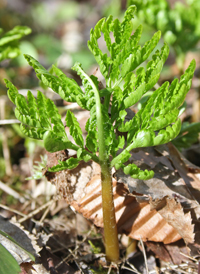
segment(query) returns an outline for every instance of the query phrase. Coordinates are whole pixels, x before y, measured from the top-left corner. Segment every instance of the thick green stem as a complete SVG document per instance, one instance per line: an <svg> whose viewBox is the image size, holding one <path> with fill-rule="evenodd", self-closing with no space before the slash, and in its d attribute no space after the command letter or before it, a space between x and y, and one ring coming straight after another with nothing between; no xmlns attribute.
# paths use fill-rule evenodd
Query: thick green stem
<svg viewBox="0 0 200 274"><path fill-rule="evenodd" d="M118 235L116 222L115 213L114 203L113 199L113 195L112 178L110 169L106 163L104 163L101 167L101 173L102 195L102 201L103 215L104 229L105 245L106 253L106 257L108 261L117 262L119 259L119 250Z"/></svg>
<svg viewBox="0 0 200 274"><path fill-rule="evenodd" d="M100 99L95 101L97 105L96 109L97 117L98 138L99 144L99 157L101 169L101 174L102 196L102 204L103 214L104 232L105 242L106 256L107 260L115 262L119 260L119 250L118 237L116 221L115 215L115 211L113 198L113 194L112 179L111 172L108 161L109 157L106 152L106 149L104 139L104 130L102 113L101 110ZM99 100L99 104L98 103Z"/></svg>
<svg viewBox="0 0 200 274"><path fill-rule="evenodd" d="M111 171L109 160L109 156L106 149L104 138L104 124L102 112L102 107L100 99L99 91L90 77L82 70L82 74L86 77L93 89L95 96L96 107L97 127L98 140L99 150L99 159L98 163L100 164L101 168L101 173L102 195L102 202L103 216L104 230L105 242L106 256L107 260L115 262L119 260L119 248L117 228L115 215L115 211L113 197L113 191ZM106 99L108 101L109 96L107 96ZM108 102L105 103L108 104Z"/></svg>
<svg viewBox="0 0 200 274"><path fill-rule="evenodd" d="M102 196L102 204L103 214L104 232L105 242L106 256L107 260L115 262L119 260L119 248L117 228L115 215L115 211L113 197L113 191L111 171L109 164L109 156L107 153L105 144L104 139L104 126L102 113L101 108L102 106L100 100L99 92L96 87L90 79L95 95L96 106L97 126L98 135L99 151L99 163L101 167L101 174Z"/></svg>

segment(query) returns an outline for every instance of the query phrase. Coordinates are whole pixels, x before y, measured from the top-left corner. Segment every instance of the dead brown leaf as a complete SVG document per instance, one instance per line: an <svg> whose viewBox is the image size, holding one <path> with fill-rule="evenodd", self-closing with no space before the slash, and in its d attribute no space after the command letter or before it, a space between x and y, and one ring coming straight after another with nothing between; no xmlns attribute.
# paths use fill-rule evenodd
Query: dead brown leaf
<svg viewBox="0 0 200 274"><path fill-rule="evenodd" d="M151 242L150 241L145 243L148 248L154 252L159 259L163 261L172 263L176 265L178 265L182 263L184 261L188 261L188 257L186 257L183 255L181 254L186 254L186 256L189 256L189 253L187 248L186 248L183 240L181 240L173 244L167 244Z"/></svg>
<svg viewBox="0 0 200 274"><path fill-rule="evenodd" d="M196 192L200 183L198 177L199 169L188 163L180 157L175 159L171 157L170 148L167 146L162 146L157 149L152 148L138 149L132 151L132 155L129 162L137 164L142 169L153 169L155 173L154 178L149 180L137 180L125 175L120 169L114 174L116 181L113 177L113 190L117 224L119 233L124 233L135 239L141 239L144 241L151 241L167 243L171 243L183 238L185 242L193 244L194 240L194 222L195 224L195 232L199 230L196 224L199 207L199 201ZM53 174L52 182L56 184L58 192L80 213L85 217L93 221L96 226L103 227L103 221L101 201L101 191L100 168L96 163L92 162L87 163L81 162L79 166L73 170L67 170L59 172ZM174 152L172 157L179 157ZM189 185L187 179L189 175L190 181ZM191 175L195 176L195 180Z"/></svg>
<svg viewBox="0 0 200 274"><path fill-rule="evenodd" d="M43 248L40 253L41 257L41 265L42 265L49 271L51 271L47 273L64 274L75 274L75 270L66 263L61 261L61 258L58 257L45 248Z"/></svg>
<svg viewBox="0 0 200 274"><path fill-rule="evenodd" d="M186 184L194 198L198 201L199 204L200 200L200 167L198 167L191 163L170 143L169 142L168 146L171 159L173 163L179 174Z"/></svg>
<svg viewBox="0 0 200 274"><path fill-rule="evenodd" d="M192 225L192 220L190 212L189 212L185 214L181 205L181 204L174 199L168 197L164 197L163 199L152 200L151 198L150 203L150 205L152 209L156 209L156 211L160 213L163 218L167 221L167 223L174 227L185 241L187 243L193 243L194 241L194 225Z"/></svg>
<svg viewBox="0 0 200 274"><path fill-rule="evenodd" d="M114 199L118 229L119 233L125 233L131 237L139 240L141 236L144 241L150 240L153 241L162 241L166 243L175 241L181 238L180 236L174 228L170 226L156 210L151 210L149 202L141 199L141 203L137 201L136 197L131 194L125 184L117 183L116 179L113 179L114 193ZM62 189L67 185L69 190L69 188L75 180L75 186L74 191L69 193L71 200L67 199L72 206L85 217L93 221L96 226L103 227L103 220L101 202L101 191L100 168L95 162L91 162L87 164L82 163L75 169L70 171L68 170L55 173L53 182L57 184L58 190ZM78 177L81 171L83 171L82 176ZM64 195L66 196L67 190L65 189ZM139 196L137 196L137 197L139 201Z"/></svg>
<svg viewBox="0 0 200 274"><path fill-rule="evenodd" d="M128 162L136 164L142 169L152 169L155 174L153 178L149 180L144 180L134 179L129 176L124 174L122 170L118 170L115 174L115 176L118 182L125 183L127 184L131 193L134 192L142 194L152 198L153 199L160 199L166 196L173 198L175 197L179 201L186 204L190 207L197 207L198 203L189 190L185 182L172 164L173 163L170 158L167 157L165 153L162 153L165 155L162 156L157 153L154 148L143 148L138 153L136 149L132 152L132 156ZM162 146L166 148L168 146Z"/></svg>

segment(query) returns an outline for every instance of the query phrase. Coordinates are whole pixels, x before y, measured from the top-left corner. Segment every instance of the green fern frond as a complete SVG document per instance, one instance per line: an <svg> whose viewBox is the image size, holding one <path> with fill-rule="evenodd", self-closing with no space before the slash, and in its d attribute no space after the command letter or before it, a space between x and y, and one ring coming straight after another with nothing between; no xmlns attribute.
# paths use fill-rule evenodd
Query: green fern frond
<svg viewBox="0 0 200 274"><path fill-rule="evenodd" d="M57 75L55 76L53 75L46 70L39 62L29 55L25 54L27 55L24 55L30 66L32 66L34 69L38 78L42 81L44 85L50 88L55 92L59 94L62 99L69 102L76 102L76 98L77 96L82 97L83 93L81 89L78 85L74 80L69 78L60 70L54 66L53 67L53 72Z"/></svg>
<svg viewBox="0 0 200 274"><path fill-rule="evenodd" d="M4 34L0 39L0 62L4 60L5 59L11 59L16 57L21 54L19 47L19 40L25 36L31 33L31 29L29 27L23 26L16 26L11 30Z"/></svg>
<svg viewBox="0 0 200 274"><path fill-rule="evenodd" d="M86 123L85 127L87 134L84 144L81 128L74 114L69 110L66 115L66 124L73 139L74 143L69 140L57 109L53 102L39 92L36 99L29 91L26 100L10 82L6 81L9 99L16 105L15 115L22 122L21 129L27 136L44 140L45 148L51 152L69 148L77 151L77 158L73 158L59 164L54 170L60 170L77 166L79 161L92 159L99 163L108 162L111 155L112 159L111 165L117 169L121 168L135 178L150 178L153 174L126 163L130 157L130 152L133 148L160 145L175 139L182 127L179 118L180 108L190 87L195 67L195 61L192 61L188 68L179 80L175 78L171 84L165 82L142 104L140 110L136 113L129 112L128 108L133 106L141 100L156 84L169 53L169 49L166 44L159 50L153 53L161 35L160 31L154 34L152 38L145 43L143 47L138 44L142 33L142 25L133 32L132 20L136 10L135 6L129 6L121 22L111 16L101 19L91 31L88 46L96 59L106 83L105 88L99 90L100 83L95 75L88 76L78 61L72 68L82 79L83 91L74 80L69 78L57 67L53 66L50 73L37 61L29 55L24 56L36 72L38 78L47 86L51 88L65 100L69 102L76 102L84 109L90 111L90 117ZM108 52L103 53L98 44L98 40L103 34ZM124 136L117 135L118 131L126 134L127 138L126 143ZM100 98L105 99L103 104ZM147 60L153 52L151 59ZM146 65L140 65L146 61ZM95 154L99 152L99 158ZM130 116L127 120L128 112Z"/></svg>

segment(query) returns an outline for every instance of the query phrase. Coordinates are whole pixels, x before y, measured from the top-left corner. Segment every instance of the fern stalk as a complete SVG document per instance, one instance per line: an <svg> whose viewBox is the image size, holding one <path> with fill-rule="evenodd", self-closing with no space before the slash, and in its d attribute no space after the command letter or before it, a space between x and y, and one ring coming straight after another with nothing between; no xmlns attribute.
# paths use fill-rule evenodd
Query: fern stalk
<svg viewBox="0 0 200 274"><path fill-rule="evenodd" d="M115 262L119 260L119 250L118 237L116 221L115 215L115 211L113 197L113 192L112 181L111 170L106 162L105 162L101 164L101 174L102 196L102 205L103 213L104 233L105 241L106 257L108 261L110 261Z"/></svg>
<svg viewBox="0 0 200 274"><path fill-rule="evenodd" d="M116 220L115 215L115 211L113 197L113 190L112 181L111 170L109 162L109 156L106 151L104 136L104 126L102 112L102 107L98 90L91 80L91 85L93 88L96 104L97 129L98 142L99 150L99 163L101 167L101 176L102 198L103 221L104 225L104 236L106 253L106 257L108 261L115 262L119 260L119 251L118 236Z"/></svg>

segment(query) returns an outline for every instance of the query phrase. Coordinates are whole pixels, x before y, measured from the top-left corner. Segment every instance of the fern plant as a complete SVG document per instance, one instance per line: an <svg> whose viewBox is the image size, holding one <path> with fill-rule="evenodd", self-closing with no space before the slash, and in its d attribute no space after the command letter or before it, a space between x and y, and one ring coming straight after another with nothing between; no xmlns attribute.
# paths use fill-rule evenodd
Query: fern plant
<svg viewBox="0 0 200 274"><path fill-rule="evenodd" d="M169 50L166 44L154 53L150 61L146 62L146 67L142 66L157 45L161 35L160 31L154 34L152 38L141 47L138 43L142 33L142 25L133 32L132 19L136 10L135 6L130 6L126 11L122 22L111 17L101 19L91 31L88 46L94 56L105 79L105 85L104 89L99 89L99 81L94 75L88 76L83 69L80 63L76 63L72 68L81 76L84 92L74 80L69 78L56 66L52 67L54 74L49 73L41 64L29 55L24 55L28 62L34 69L41 82L60 95L62 99L68 102L77 102L80 107L91 112L85 127L88 134L84 142L81 129L74 114L68 109L65 121L74 142L70 141L67 135L58 110L52 101L46 97L39 91L36 99L29 90L26 100L11 82L5 80L8 90L8 95L11 101L16 105L15 112L16 117L21 121L21 129L23 133L32 138L43 139L46 150L50 152L54 152L65 149L71 149L77 152L77 158L71 157L48 170L51 172L75 168L82 160L86 162L92 160L99 164L101 168L102 198L105 244L107 260L116 262L119 258L119 249L113 197L111 169L123 169L124 173L128 174L134 178L145 179L153 178L154 174L152 170L142 170L134 164L127 164L132 148L155 146L169 142L177 136L181 127L179 116L179 110L190 87L195 67L195 61L192 61L189 67L181 77L180 82L177 78L170 84L166 82L152 94L145 104L141 108L130 120L126 122L127 109L137 103L142 97L147 92L157 83L163 66L168 56ZM107 47L107 53L103 53L98 44L98 40L103 34Z"/></svg>
<svg viewBox="0 0 200 274"><path fill-rule="evenodd" d="M137 14L139 20L156 30L161 30L162 32L164 41L173 47L176 57L177 64L182 72L185 59L185 56L188 51L195 50L196 45L200 40L200 0L186 0L184 4L180 1L175 1L174 8L171 8L169 2L166 0L158 0L160 1L152 0L145 1L135 0L129 0L127 5L136 5L138 13Z"/></svg>
<svg viewBox="0 0 200 274"><path fill-rule="evenodd" d="M0 39L0 62L4 60L5 59L11 59L16 57L21 53L19 47L19 41L22 37L31 33L31 29L29 27L23 26L16 26L11 30L4 34L2 36ZM0 34L4 33L3 32L3 29L0 28Z"/></svg>

